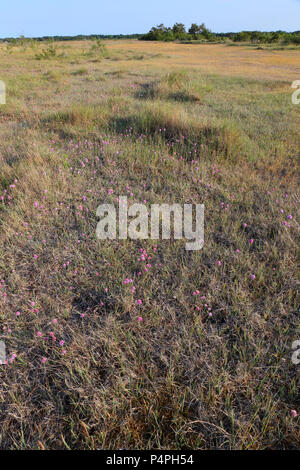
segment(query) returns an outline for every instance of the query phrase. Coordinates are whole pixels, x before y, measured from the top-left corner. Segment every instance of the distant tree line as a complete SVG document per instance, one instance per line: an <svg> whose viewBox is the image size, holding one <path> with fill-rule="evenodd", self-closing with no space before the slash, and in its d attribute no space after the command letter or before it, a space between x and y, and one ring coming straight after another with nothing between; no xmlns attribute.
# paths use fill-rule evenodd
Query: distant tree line
<svg viewBox="0 0 300 470"><path fill-rule="evenodd" d="M289 33L282 31L271 32L249 31L244 31L236 33L214 33L206 27L204 23L200 24L193 23L187 31L184 24L180 23L176 23L171 27L166 27L163 23L152 28L148 33L140 36L139 40L160 41L174 41L197 40L207 42L223 41L230 40L234 42L267 43L279 43L290 44L288 43L300 44L300 31Z"/></svg>
<svg viewBox="0 0 300 470"><path fill-rule="evenodd" d="M47 36L32 38L31 39L35 41L74 41L83 40L104 39L139 39L141 36L141 34L131 34L125 35L121 34L117 35L110 35L95 34L91 35L87 35L65 36ZM10 42L14 42L19 41L20 38L16 39L17 38L2 38L0 41ZM23 41L27 39L22 36Z"/></svg>
<svg viewBox="0 0 300 470"><path fill-rule="evenodd" d="M232 41L237 42L263 43L267 43L300 44L300 31L296 31L291 33L289 33L282 31L269 32L251 31L243 31L238 33L229 33L221 35L224 37L229 37Z"/></svg>
<svg viewBox="0 0 300 470"><path fill-rule="evenodd" d="M125 35L121 34L108 35L100 34L87 35L65 36L47 36L32 38L26 38L22 36L19 38L2 38L0 41L13 44L28 43L34 41L38 42L49 41L70 41L104 39L116 40L119 39L136 39L154 41L191 41L196 40L206 42L226 41L256 43L267 43L300 44L300 31L289 33L282 31L271 32L249 31L222 33L214 33L206 27L204 23L199 25L194 22L187 31L184 24L180 23L176 23L171 27L167 27L163 24L154 27L146 34L137 34L139 33Z"/></svg>

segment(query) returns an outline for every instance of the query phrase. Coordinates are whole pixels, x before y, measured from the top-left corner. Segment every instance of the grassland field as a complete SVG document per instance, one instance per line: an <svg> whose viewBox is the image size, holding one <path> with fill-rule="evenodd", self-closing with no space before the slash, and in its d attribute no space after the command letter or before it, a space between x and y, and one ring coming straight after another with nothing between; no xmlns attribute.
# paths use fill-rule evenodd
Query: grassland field
<svg viewBox="0 0 300 470"><path fill-rule="evenodd" d="M292 363L292 342L300 340L299 305L299 192L300 107L291 103L291 82L300 79L300 49L277 50L242 46L161 43L123 40L100 43L89 41L11 47L0 44L0 79L6 83L6 104L0 106L0 339L6 343L7 363L0 367L0 449L300 449L300 419L291 412L300 412L299 378L300 366ZM205 247L200 251L186 252L184 240L97 240L95 234L97 222L96 209L101 202L116 203L118 195L127 195L130 202L205 204Z"/></svg>

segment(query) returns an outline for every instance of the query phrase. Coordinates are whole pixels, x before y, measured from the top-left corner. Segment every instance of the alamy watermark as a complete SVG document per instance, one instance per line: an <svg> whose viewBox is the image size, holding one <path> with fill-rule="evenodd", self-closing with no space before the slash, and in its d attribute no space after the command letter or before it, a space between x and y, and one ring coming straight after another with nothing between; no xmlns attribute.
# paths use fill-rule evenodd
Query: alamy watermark
<svg viewBox="0 0 300 470"><path fill-rule="evenodd" d="M293 92L292 97L292 104L298 105L299 103L300 105L300 80L295 80L292 84L292 88L295 89L297 89Z"/></svg>
<svg viewBox="0 0 300 470"><path fill-rule="evenodd" d="M5 343L2 341L0 341L0 365L1 365L5 364L6 358L6 352Z"/></svg>
<svg viewBox="0 0 300 470"><path fill-rule="evenodd" d="M6 87L5 83L1 80L0 81L0 104L6 104Z"/></svg>
<svg viewBox="0 0 300 470"><path fill-rule="evenodd" d="M193 251L202 249L204 244L204 205L202 204L152 204L149 212L147 205L135 203L128 207L127 196L120 196L118 199L118 208L113 204L101 204L97 209L96 215L101 219L97 226L96 233L97 238L102 240L109 239L118 239L123 240L129 238L133 240L144 239L151 239L156 240L161 238L165 240L171 239L171 231L175 240L179 240L185 238L187 241L185 247L187 251Z"/></svg>
<svg viewBox="0 0 300 470"><path fill-rule="evenodd" d="M293 342L292 346L292 350L294 351L292 355L292 360L293 364L298 365L300 364L300 340L297 340Z"/></svg>

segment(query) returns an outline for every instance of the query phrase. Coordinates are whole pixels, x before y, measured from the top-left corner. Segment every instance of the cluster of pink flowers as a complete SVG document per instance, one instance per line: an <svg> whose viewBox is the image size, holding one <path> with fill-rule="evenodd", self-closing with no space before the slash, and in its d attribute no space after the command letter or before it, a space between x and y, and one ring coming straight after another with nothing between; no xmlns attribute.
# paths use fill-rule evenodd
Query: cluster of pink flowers
<svg viewBox="0 0 300 470"><path fill-rule="evenodd" d="M208 316L209 317L211 318L213 316L212 309L209 305L210 304L204 303L206 299L206 296L202 295L200 298L200 301L201 299L203 303L201 307L199 305L195 305L195 307L197 311L201 311L204 307L206 309ZM199 292L198 290L195 292ZM194 296L194 293L193 294Z"/></svg>
<svg viewBox="0 0 300 470"><path fill-rule="evenodd" d="M37 331L36 335L38 338L42 338L45 341L52 340L53 344L54 343L58 342L59 346L62 347L64 346L65 342L65 341L61 339L62 340L57 341L57 337L55 333L52 331L49 332L49 336L45 336L41 331ZM56 318L52 320L52 322L55 326L56 325L58 324L58 320ZM62 349L61 352L62 356L66 354L66 349ZM42 360L43 363L46 363L47 359L46 357L43 357Z"/></svg>

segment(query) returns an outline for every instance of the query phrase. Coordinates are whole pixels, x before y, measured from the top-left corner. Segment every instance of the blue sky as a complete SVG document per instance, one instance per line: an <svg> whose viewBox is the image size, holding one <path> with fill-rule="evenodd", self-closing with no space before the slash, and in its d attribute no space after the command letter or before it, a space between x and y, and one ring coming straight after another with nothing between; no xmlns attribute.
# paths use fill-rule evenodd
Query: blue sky
<svg viewBox="0 0 300 470"><path fill-rule="evenodd" d="M176 22L182 22L189 26L191 22L204 23L215 32L222 32L259 29L260 30L276 30L280 29L288 31L300 30L300 0L149 0L84 0L2 0L0 12L0 37L24 35L30 37L48 35L109 34L147 32L154 24L163 23L169 26Z"/></svg>

